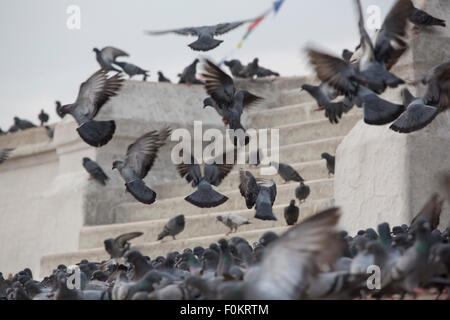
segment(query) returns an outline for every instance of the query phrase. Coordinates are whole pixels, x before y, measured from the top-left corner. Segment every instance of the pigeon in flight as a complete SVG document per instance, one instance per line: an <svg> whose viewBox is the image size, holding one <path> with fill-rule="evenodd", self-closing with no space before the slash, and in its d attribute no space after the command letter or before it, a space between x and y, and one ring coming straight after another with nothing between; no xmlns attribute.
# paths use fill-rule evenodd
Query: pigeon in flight
<svg viewBox="0 0 450 320"><path fill-rule="evenodd" d="M127 53L122 50L109 46L99 50L98 48L94 48L93 51L94 51L96 55L96 59L99 64L101 68L107 72L112 71L121 72L120 70L116 69L113 65L113 63L116 63L116 58L121 57L129 57L128 53Z"/></svg>
<svg viewBox="0 0 450 320"><path fill-rule="evenodd" d="M81 160L83 160L83 166L90 175L92 177L89 179L94 179L103 185L106 185L106 182L109 178L105 173L101 167L94 161L87 157L85 157Z"/></svg>
<svg viewBox="0 0 450 320"><path fill-rule="evenodd" d="M163 230L158 236L157 240L161 240L167 236L172 236L173 240L176 240L175 236L182 232L184 230L185 226L185 219L184 215L181 214L169 220L167 224L164 226Z"/></svg>
<svg viewBox="0 0 450 320"><path fill-rule="evenodd" d="M9 158L11 153L14 149L12 148L8 148L4 149L0 149L0 164L1 164Z"/></svg>
<svg viewBox="0 0 450 320"><path fill-rule="evenodd" d="M236 59L232 59L234 60L224 61L224 63L229 69L233 77L240 77L240 73L244 68L240 60Z"/></svg>
<svg viewBox="0 0 450 320"><path fill-rule="evenodd" d="M240 169L240 180L239 189L241 194L245 199L247 208L251 209L254 205L256 210L255 214L255 218L263 220L277 220L273 213L272 207L277 195L277 190L275 182L273 180L261 179L255 179L251 172Z"/></svg>
<svg viewBox="0 0 450 320"><path fill-rule="evenodd" d="M49 116L46 112L45 114L43 108L38 116L39 121L40 119L40 126L41 126L45 125L43 124L49 121Z"/></svg>
<svg viewBox="0 0 450 320"><path fill-rule="evenodd" d="M125 159L124 161L114 161L113 164L112 169L117 169L125 182L126 190L132 194L135 198L137 200L145 204L152 204L156 198L156 193L147 186L143 180L151 169L156 158L159 149L165 144L166 140L171 134L171 130L168 126L159 131L153 130L143 135L128 147Z"/></svg>
<svg viewBox="0 0 450 320"><path fill-rule="evenodd" d="M437 26L446 27L446 21L432 16L426 12L415 7L413 7L410 14L410 20L414 25L414 29L418 32L416 33L420 32L423 28L434 26Z"/></svg>
<svg viewBox="0 0 450 320"><path fill-rule="evenodd" d="M306 186L303 181L300 181L300 185L295 189L295 195L296 197L299 201L299 203L305 202L310 193L310 188L307 184Z"/></svg>
<svg viewBox="0 0 450 320"><path fill-rule="evenodd" d="M160 71L158 71L158 82L164 82L171 83L171 80L165 77L163 73Z"/></svg>
<svg viewBox="0 0 450 320"><path fill-rule="evenodd" d="M284 209L284 217L286 221L287 225L294 225L297 223L299 216L299 207L297 207L295 203L295 199L292 199L290 202L289 206Z"/></svg>
<svg viewBox="0 0 450 320"><path fill-rule="evenodd" d="M238 227L245 224L250 224L249 220L248 219L243 217L236 214L222 214L224 215L219 215L216 217L216 221L220 221L221 222L230 229L226 234L226 237L227 236L233 232L237 232Z"/></svg>
<svg viewBox="0 0 450 320"><path fill-rule="evenodd" d="M208 51L213 49L220 45L224 40L220 40L214 39L214 36L221 35L226 33L244 24L253 20L243 20L241 21L234 22L228 23L222 23L212 26L190 27L183 28L158 31L146 31L145 33L149 35L163 35L169 33L174 33L180 35L189 36L197 36L198 38L196 41L188 45L192 50L199 51Z"/></svg>
<svg viewBox="0 0 450 320"><path fill-rule="evenodd" d="M117 74L108 79L106 70L99 70L93 74L90 78L81 84L79 90L77 98L74 103L61 106L58 110L58 114L64 115L70 113L75 119L79 125L77 130L81 138L90 145L96 147L100 147L108 143L112 138L116 128L114 120L102 121L93 120L100 110L103 105L112 97L116 95L122 85L123 79Z"/></svg>
<svg viewBox="0 0 450 320"><path fill-rule="evenodd" d="M226 159L226 152L219 158L215 159L211 164L205 163L203 167L203 175L202 175L200 166L195 158L191 154L186 155L190 157L188 163L181 163L175 166L181 177L187 179L185 180L193 186L198 189L184 199L197 207L204 208L209 208L219 206L228 200L229 198L214 190L211 186L219 186L225 177L227 176L234 166L234 162L231 164L227 164ZM236 149L234 155L236 158ZM180 155L183 156L183 150Z"/></svg>
<svg viewBox="0 0 450 320"><path fill-rule="evenodd" d="M27 120L21 119L18 117L14 117L14 125L20 130L25 130L27 129L36 127L37 126Z"/></svg>
<svg viewBox="0 0 450 320"><path fill-rule="evenodd" d="M330 176L330 174L333 174L334 176L335 170L335 157L331 155L328 153L325 152L321 154L321 158L326 160L326 164L328 172L328 176Z"/></svg>
<svg viewBox="0 0 450 320"><path fill-rule="evenodd" d="M148 71L141 68L131 63L120 61L116 61L115 64L121 67L124 72L128 75L130 79L134 76L137 75L143 75L143 81L146 81L148 76L149 76Z"/></svg>
<svg viewBox="0 0 450 320"><path fill-rule="evenodd" d="M112 259L116 259L120 258L130 249L130 245L129 241L144 234L141 232L131 232L127 233L117 236L119 237L104 240L104 245L105 249L110 255Z"/></svg>
<svg viewBox="0 0 450 320"><path fill-rule="evenodd" d="M286 183L290 181L301 182L299 181L304 181L304 180L295 169L291 166L287 164L279 163L275 162L271 162L270 165L276 168L278 168L278 174L282 177L285 182Z"/></svg>

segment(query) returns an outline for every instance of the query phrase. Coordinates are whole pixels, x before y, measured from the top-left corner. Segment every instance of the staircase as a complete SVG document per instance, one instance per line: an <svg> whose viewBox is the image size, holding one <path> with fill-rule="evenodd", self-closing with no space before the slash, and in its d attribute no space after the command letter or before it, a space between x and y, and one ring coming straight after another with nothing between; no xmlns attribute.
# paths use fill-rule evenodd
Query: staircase
<svg viewBox="0 0 450 320"><path fill-rule="evenodd" d="M175 250L180 251L188 247L207 246L223 237L228 230L222 223L216 222L217 214L234 213L249 218L251 224L240 227L237 233L229 235L244 237L251 243L258 240L263 233L270 230L279 233L286 231L287 227L282 212L291 199L295 198L294 191L299 183L286 183L277 175L272 177L277 184L277 195L273 209L278 221L263 221L254 219L254 209L247 210L244 201L238 189L239 179L239 168L245 166L236 166L217 189L230 199L222 205L215 208L197 208L183 199L194 190L180 178L172 182L151 186L158 194L158 200L152 205L144 205L134 201L119 204L112 211L116 223L104 225L84 226L80 233L79 251L60 254L53 254L42 256L40 275L46 275L60 263L72 264L84 259L95 261L106 260L108 257L103 247L103 241L127 232L140 231L145 233L132 241L132 247L153 258ZM291 164L306 181L312 190L306 202L300 205L300 221L320 210L333 205L334 201L333 178L328 176L325 162L320 156L323 151L334 155L337 147L344 137L362 117L361 109L356 108L345 114L338 125L331 125L321 112L314 112L315 102L304 92L300 93L299 87L293 88L281 89L280 96L281 105L275 108L248 111L244 126L254 128L280 128L280 162ZM174 241L169 236L162 241L156 241L157 236L169 219L179 214L184 214L186 219L185 229ZM255 176L259 176L259 169L248 165L246 169L251 171Z"/></svg>

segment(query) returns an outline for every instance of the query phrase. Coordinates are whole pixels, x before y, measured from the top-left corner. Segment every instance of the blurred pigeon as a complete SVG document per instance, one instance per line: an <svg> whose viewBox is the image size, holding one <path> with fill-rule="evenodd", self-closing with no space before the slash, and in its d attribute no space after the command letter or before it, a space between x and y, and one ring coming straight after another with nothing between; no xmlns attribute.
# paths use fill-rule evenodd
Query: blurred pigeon
<svg viewBox="0 0 450 320"><path fill-rule="evenodd" d="M46 131L49 138L53 139L54 135L55 128L53 127L45 126L43 127L47 130Z"/></svg>
<svg viewBox="0 0 450 320"><path fill-rule="evenodd" d="M111 238L104 240L104 245L105 249L110 255L111 259L116 259L120 258L130 249L130 245L129 241L144 234L141 232L131 232L129 233L122 234L115 238Z"/></svg>
<svg viewBox="0 0 450 320"><path fill-rule="evenodd" d="M230 23L223 23L211 26L191 27L159 31L147 31L144 33L151 35L163 35L169 33L173 33L183 35L197 36L198 38L196 41L188 45L192 50L199 51L208 51L213 49L220 45L223 40L218 40L214 39L214 36L221 35L226 33L238 27L247 22L249 22L252 20L244 20Z"/></svg>
<svg viewBox="0 0 450 320"><path fill-rule="evenodd" d="M279 238L279 236L275 233L271 231L268 231L264 233L263 234L258 241L259 241L259 244L265 247L266 247L271 243Z"/></svg>
<svg viewBox="0 0 450 320"><path fill-rule="evenodd" d="M296 206L295 201L293 198L290 202L289 206L284 209L284 217L286 221L287 225L294 225L297 223L299 216L299 207Z"/></svg>
<svg viewBox="0 0 450 320"><path fill-rule="evenodd" d="M127 252L126 252L124 256L127 262L131 264L133 266L133 270L132 274L128 275L130 276L132 280L136 281L142 279L148 272L152 270L152 266L142 254L142 253L136 250L132 250Z"/></svg>
<svg viewBox="0 0 450 320"><path fill-rule="evenodd" d="M305 202L310 193L310 188L307 184L306 186L303 181L300 181L300 185L295 189L295 195L296 197L299 201L299 203Z"/></svg>
<svg viewBox="0 0 450 320"><path fill-rule="evenodd" d="M197 187L197 190L193 193L185 198L185 200L198 207L203 208L207 208L219 206L228 200L229 198L214 190L211 186L219 186L223 180L229 173L232 169L234 165L234 160L232 164L227 164L226 157L226 152L223 155L214 160L211 164L205 163L203 167L204 171L203 176L197 160L191 154L186 154L189 160L176 165L177 170L181 177L186 179L187 183L191 183L192 187ZM180 156L184 156L182 152Z"/></svg>
<svg viewBox="0 0 450 320"><path fill-rule="evenodd" d="M229 245L227 240L221 238L218 242L220 250L219 262L216 271L216 276L222 276L226 278L227 279L231 279L232 277L230 273L230 270L235 263L235 259L231 253Z"/></svg>
<svg viewBox="0 0 450 320"><path fill-rule="evenodd" d="M259 60L258 58L254 58L254 60L246 65L241 71L239 74L240 77L247 78L252 78L257 75L259 68L258 62Z"/></svg>
<svg viewBox="0 0 450 320"><path fill-rule="evenodd" d="M46 112L45 114L43 108L38 116L39 121L40 119L40 125L43 126L44 124L45 123L49 121L49 116Z"/></svg>
<svg viewBox="0 0 450 320"><path fill-rule="evenodd" d="M160 282L162 278L158 272L154 271L149 271L140 278L134 280L137 282L128 282L120 278L122 274L118 274L116 279L114 282L114 286L112 290L112 300L131 300L138 293L144 292L149 293L154 291L154 286Z"/></svg>
<svg viewBox="0 0 450 320"><path fill-rule="evenodd" d="M164 226L163 230L158 236L157 240L161 240L167 236L172 236L173 240L176 240L175 236L182 232L184 230L185 224L185 219L184 215L181 214L169 220L167 224Z"/></svg>
<svg viewBox="0 0 450 320"><path fill-rule="evenodd" d="M64 115L61 111L61 108L62 106L60 101L55 101L56 108L56 112L58 116L62 119L63 118L65 114Z"/></svg>
<svg viewBox="0 0 450 320"><path fill-rule="evenodd" d="M19 127L15 126L17 125L13 125L9 128L8 133L12 133L16 132L20 130Z"/></svg>
<svg viewBox="0 0 450 320"><path fill-rule="evenodd" d="M301 182L299 181L304 181L304 180L294 168L287 164L279 163L275 162L271 162L270 165L276 168L278 168L277 170L279 174L283 179L286 183L290 181Z"/></svg>
<svg viewBox="0 0 450 320"><path fill-rule="evenodd" d="M171 83L170 79L166 78L162 72L160 71L158 71L158 82L164 82Z"/></svg>
<svg viewBox="0 0 450 320"><path fill-rule="evenodd" d="M221 222L230 229L226 234L226 236L233 232L237 232L238 227L245 224L250 224L249 220L248 219L243 217L236 214L222 214L224 215L220 215L216 216L216 221L220 221Z"/></svg>
<svg viewBox="0 0 450 320"><path fill-rule="evenodd" d="M14 149L12 148L7 148L3 149L0 149L0 164L1 164L9 158L11 153Z"/></svg>
<svg viewBox="0 0 450 320"><path fill-rule="evenodd" d="M240 61L241 60L236 59L232 59L234 60L224 61L224 63L229 69L233 77L240 77L240 73L244 68L244 67Z"/></svg>
<svg viewBox="0 0 450 320"><path fill-rule="evenodd" d="M121 67L124 72L128 75L130 79L134 76L137 75L143 75L143 81L146 81L149 75L147 70L142 69L134 64L121 61L116 61L115 64Z"/></svg>
<svg viewBox="0 0 450 320"><path fill-rule="evenodd" d="M27 129L36 127L37 126L27 120L21 119L18 117L14 117L14 122L15 126L21 130L25 130Z"/></svg>
<svg viewBox="0 0 450 320"><path fill-rule="evenodd" d="M105 173L101 167L94 161L87 157L85 157L81 160L83 160L83 166L90 175L92 180L93 179L94 179L103 185L106 185L106 182L109 178Z"/></svg>
<svg viewBox="0 0 450 320"><path fill-rule="evenodd" d="M353 57L354 52L350 51L346 49L344 49L341 56L342 56L342 57L346 62L350 62L352 55Z"/></svg>
<svg viewBox="0 0 450 320"><path fill-rule="evenodd" d="M279 77L280 75L279 73L263 67L259 66L258 70L256 74L257 78L269 77L272 76Z"/></svg>
<svg viewBox="0 0 450 320"><path fill-rule="evenodd" d="M159 149L165 144L166 140L171 134L171 130L168 126L158 131L154 130L143 135L128 147L126 156L124 161L114 161L112 168L118 170L125 182L126 190L132 194L137 200L145 204L152 204L156 198L156 193L148 187L145 184L143 180L151 169L156 158Z"/></svg>
<svg viewBox="0 0 450 320"><path fill-rule="evenodd" d="M328 175L333 174L334 176L335 170L335 156L333 156L326 152L325 152L321 154L321 158L326 160L326 164L328 172Z"/></svg>
<svg viewBox="0 0 450 320"><path fill-rule="evenodd" d="M177 75L180 78L179 83L194 84L202 84L204 83L196 78L196 73L197 65L199 61L199 59L195 59L190 65L184 68L182 73Z"/></svg>
<svg viewBox="0 0 450 320"><path fill-rule="evenodd" d="M96 59L102 69L106 71L106 72L111 71L122 72L116 68L111 64L116 63L116 58L121 57L128 57L129 55L125 52L122 50L109 46L99 50L98 48L94 48L93 51L94 51L96 55Z"/></svg>
<svg viewBox="0 0 450 320"><path fill-rule="evenodd" d="M0 128L0 136L3 135L5 135L7 133L5 132Z"/></svg>
<svg viewBox="0 0 450 320"><path fill-rule="evenodd" d="M435 230L439 225L440 221L440 217L442 210L444 199L437 194L433 194L420 211L413 219L410 226L410 230L415 230L417 224L420 218L424 218L428 223L431 231Z"/></svg>
<svg viewBox="0 0 450 320"><path fill-rule="evenodd" d="M103 105L112 97L116 95L122 85L123 80L118 74L108 78L105 70L99 70L93 74L90 78L81 84L78 93L77 99L73 104L69 104L59 107L59 113L63 116L68 113L72 115L79 125L77 131L82 139L91 146L98 147L105 145L112 139L116 126L114 120L104 121L93 120L100 110Z"/></svg>
<svg viewBox="0 0 450 320"><path fill-rule="evenodd" d="M411 11L409 19L414 24L415 28L418 32L424 28L434 26L439 26L446 27L446 21L432 16L426 12L415 7L413 7Z"/></svg>

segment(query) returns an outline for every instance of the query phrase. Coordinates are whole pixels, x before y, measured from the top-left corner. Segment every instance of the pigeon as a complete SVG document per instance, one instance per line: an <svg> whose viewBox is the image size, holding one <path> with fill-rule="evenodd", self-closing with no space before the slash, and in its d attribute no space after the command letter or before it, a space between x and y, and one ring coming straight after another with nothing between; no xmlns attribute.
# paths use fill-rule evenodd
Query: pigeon
<svg viewBox="0 0 450 320"><path fill-rule="evenodd" d="M446 21L432 16L426 12L415 7L413 7L410 13L409 20L413 23L415 28L419 33L421 29L428 27L435 26L447 27L446 26Z"/></svg>
<svg viewBox="0 0 450 320"><path fill-rule="evenodd" d="M53 139L54 135L55 128L53 127L48 126L44 126L44 127L46 130L47 134L50 139Z"/></svg>
<svg viewBox="0 0 450 320"><path fill-rule="evenodd" d="M410 133L422 129L432 122L437 115L450 107L450 76L450 60L436 66L429 71L427 75L421 82L427 85L427 90L424 97L414 97L405 87L402 91L403 105L407 108L390 127L390 129L400 133Z"/></svg>
<svg viewBox="0 0 450 320"><path fill-rule="evenodd" d="M199 61L199 59L195 59L190 65L185 68L181 74L178 74L179 79L180 77L179 83L194 84L202 84L204 83L196 78L196 73L197 65Z"/></svg>
<svg viewBox="0 0 450 320"><path fill-rule="evenodd" d="M100 66L102 70L106 72L111 71L121 72L120 70L116 69L113 65L113 63L116 63L116 58L121 57L129 57L128 53L114 47L109 46L99 50L98 48L94 48L93 51L94 51L96 55L96 59Z"/></svg>
<svg viewBox="0 0 450 320"><path fill-rule="evenodd" d="M437 194L433 194L420 211L411 221L410 230L415 230L416 226L420 219L423 218L429 223L430 231L436 230L439 225L440 221L440 217L443 205L444 199Z"/></svg>
<svg viewBox="0 0 450 320"><path fill-rule="evenodd" d="M245 78L249 78L251 79L257 75L259 68L260 68L258 64L259 60L258 58L254 58L254 60L246 65L239 74L240 77Z"/></svg>
<svg viewBox="0 0 450 320"><path fill-rule="evenodd" d="M266 247L271 243L279 238L279 236L275 233L271 231L266 231L260 238L258 241L260 242L258 243L264 247Z"/></svg>
<svg viewBox="0 0 450 320"><path fill-rule="evenodd" d="M199 38L197 40L188 45L192 50L199 51L208 51L213 49L220 45L224 40L220 40L214 39L214 36L221 35L226 33L244 24L253 20L242 20L236 22L226 23L222 23L215 25L210 26L190 27L183 28L158 31L146 31L145 33L149 35L163 35L169 33L174 33L180 35L189 36L196 36Z"/></svg>
<svg viewBox="0 0 450 320"><path fill-rule="evenodd" d="M12 133L16 132L20 130L19 127L15 126L17 125L13 125L9 128L8 133Z"/></svg>
<svg viewBox="0 0 450 320"><path fill-rule="evenodd" d="M104 240L104 245L105 249L110 255L111 259L117 259L123 257L126 252L130 249L130 245L129 241L142 235L142 232L131 232L129 233L122 234L115 238L111 238Z"/></svg>
<svg viewBox="0 0 450 320"><path fill-rule="evenodd" d="M132 194L137 201L146 204L152 204L156 198L156 193L148 187L146 185L143 180L151 169L156 158L159 149L165 144L166 140L171 134L171 130L168 126L158 131L154 130L146 133L140 137L132 144L128 147L126 156L124 161L114 161L112 168L118 170L125 182L126 190Z"/></svg>
<svg viewBox="0 0 450 320"><path fill-rule="evenodd" d="M137 75L143 75L143 81L146 81L149 75L148 73L149 71L142 69L139 67L133 64L121 61L116 61L115 64L121 67L124 72L128 75L130 79L134 76Z"/></svg>
<svg viewBox="0 0 450 320"><path fill-rule="evenodd" d="M43 126L44 124L45 123L49 121L49 116L46 112L45 114L43 108L38 116L39 121L40 119L40 125Z"/></svg>
<svg viewBox="0 0 450 320"><path fill-rule="evenodd" d="M326 160L326 164L328 172L328 175L333 174L334 176L335 170L335 156L333 156L328 153L325 152L321 154L321 158Z"/></svg>
<svg viewBox="0 0 450 320"><path fill-rule="evenodd" d="M118 74L108 78L105 70L100 70L96 72L87 80L81 84L79 90L77 98L74 103L65 105L59 108L59 113L63 116L69 112L75 119L79 126L77 130L81 138L90 145L96 147L100 147L108 143L112 138L116 128L114 120L104 121L93 120L102 107L111 97L115 96L122 86L123 79Z"/></svg>
<svg viewBox="0 0 450 320"><path fill-rule="evenodd" d="M295 195L296 197L299 201L299 203L305 202L310 193L310 188L307 184L306 186L303 181L300 181L300 185L295 189Z"/></svg>
<svg viewBox="0 0 450 320"><path fill-rule="evenodd" d="M279 174L283 179L286 183L290 181L301 182L299 181L304 181L304 180L294 168L287 164L279 163L275 162L271 162L270 165L279 169L277 169Z"/></svg>
<svg viewBox="0 0 450 320"><path fill-rule="evenodd" d="M105 173L101 167L94 161L87 157L85 157L81 160L83 160L83 166L90 175L91 179L95 179L97 181L102 185L106 185L106 182L109 178Z"/></svg>
<svg viewBox="0 0 450 320"><path fill-rule="evenodd" d="M14 125L20 130L25 130L27 129L36 127L37 126L27 120L21 119L18 117L14 117Z"/></svg>
<svg viewBox="0 0 450 320"><path fill-rule="evenodd" d="M5 132L0 128L0 136L3 135L5 135L7 133Z"/></svg>
<svg viewBox="0 0 450 320"><path fill-rule="evenodd" d="M223 239L219 239L218 244L219 244L220 252L219 260L218 265L216 271L216 276L222 276L226 278L227 279L232 279L232 277L230 273L230 271L232 267L235 263L235 259L230 250L230 247L227 240Z"/></svg>
<svg viewBox="0 0 450 320"><path fill-rule="evenodd" d="M241 169L239 174L240 180L239 188L241 194L245 199L247 208L250 209L254 206L256 210L255 215L255 219L268 220L277 220L273 213L272 205L275 201L277 192L276 184L273 180L261 179L255 179L251 173L251 172Z"/></svg>
<svg viewBox="0 0 450 320"><path fill-rule="evenodd" d="M129 276L133 281L137 281L143 278L148 272L152 270L152 266L142 254L142 253L137 250L132 250L127 252L126 252L124 256L127 262L131 264L133 267L133 272Z"/></svg>
<svg viewBox="0 0 450 320"><path fill-rule="evenodd" d="M344 49L341 56L342 56L342 57L346 62L350 62L352 55L353 57L354 52L351 51L347 49Z"/></svg>
<svg viewBox="0 0 450 320"><path fill-rule="evenodd" d="M171 83L171 80L165 77L163 73L160 71L158 71L158 82L164 82Z"/></svg>
<svg viewBox="0 0 450 320"><path fill-rule="evenodd" d="M233 77L240 77L240 73L244 68L244 67L240 61L241 60L236 59L232 59L234 60L224 61L224 63L229 69Z"/></svg>
<svg viewBox="0 0 450 320"><path fill-rule="evenodd" d="M256 74L257 78L269 77L272 76L279 77L280 75L279 73L263 67L259 66L259 67Z"/></svg>
<svg viewBox="0 0 450 320"><path fill-rule="evenodd" d="M223 180L229 173L232 169L234 165L234 160L232 164L226 164L226 153L225 153L216 159L211 164L205 163L203 167L204 171L202 175L200 166L195 158L191 154L186 154L188 161L176 165L176 168L181 177L187 179L185 180L193 186L198 189L184 199L194 205L201 208L209 208L219 206L228 200L229 198L214 190L211 186L219 186ZM236 158L236 149L233 154ZM183 157L183 151L179 154Z"/></svg>
<svg viewBox="0 0 450 320"><path fill-rule="evenodd" d="M65 114L61 112L61 108L62 106L60 101L55 101L56 109L55 109L57 114L61 119L63 118Z"/></svg>
<svg viewBox="0 0 450 320"><path fill-rule="evenodd" d="M158 236L157 241L161 240L167 236L172 236L173 240L176 240L175 236L182 232L184 230L185 226L185 219L184 215L181 214L169 220L167 224L164 226L163 230Z"/></svg>
<svg viewBox="0 0 450 320"><path fill-rule="evenodd" d="M222 214L224 215L219 215L216 217L216 221L220 221L221 222L230 229L226 234L226 237L227 236L233 232L237 232L238 227L242 226L240 225L250 224L249 220L248 219L243 217L236 214Z"/></svg>
<svg viewBox="0 0 450 320"><path fill-rule="evenodd" d="M297 223L299 216L299 207L296 206L295 201L293 198L290 202L289 206L284 209L284 217L286 221L287 225L294 225Z"/></svg>
<svg viewBox="0 0 450 320"><path fill-rule="evenodd" d="M7 160L10 156L11 152L15 149L11 148L6 148L4 149L0 149L0 164L1 164Z"/></svg>

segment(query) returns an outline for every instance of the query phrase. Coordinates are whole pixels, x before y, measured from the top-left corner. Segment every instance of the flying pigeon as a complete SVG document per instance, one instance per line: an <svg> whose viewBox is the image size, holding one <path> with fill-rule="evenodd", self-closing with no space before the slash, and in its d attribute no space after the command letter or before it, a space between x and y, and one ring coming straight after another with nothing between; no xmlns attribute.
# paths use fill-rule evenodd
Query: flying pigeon
<svg viewBox="0 0 450 320"><path fill-rule="evenodd" d="M99 70L93 74L90 78L81 84L79 90L77 98L74 103L65 105L60 107L58 114L64 115L70 113L75 119L79 125L77 130L81 138L90 145L96 147L100 147L106 144L112 139L116 126L114 120L104 121L93 120L100 110L103 105L112 97L116 95L122 85L123 79L117 74L107 79L106 70Z"/></svg>
<svg viewBox="0 0 450 320"><path fill-rule="evenodd" d="M124 72L128 75L130 79L134 76L137 75L143 75L143 81L146 81L149 75L147 70L142 69L134 64L121 61L116 61L115 64L121 67Z"/></svg>
<svg viewBox="0 0 450 320"><path fill-rule="evenodd" d="M233 77L240 77L240 73L244 68L240 60L236 59L232 59L234 60L224 61L224 63L229 69Z"/></svg>
<svg viewBox="0 0 450 320"><path fill-rule="evenodd" d="M168 236L172 236L173 240L176 240L175 236L182 232L184 230L185 226L185 219L184 215L181 214L169 220L165 226L164 226L163 230L158 236L157 240L162 240L164 237Z"/></svg>
<svg viewBox="0 0 450 320"><path fill-rule="evenodd" d="M170 79L166 78L162 72L160 71L158 71L158 82L164 82L171 83Z"/></svg>
<svg viewBox="0 0 450 320"><path fill-rule="evenodd" d="M238 227L245 224L250 224L249 220L248 219L243 217L236 214L222 214L224 215L219 215L216 217L216 221L220 221L221 222L230 229L226 234L227 236L231 233L233 232L237 232Z"/></svg>
<svg viewBox="0 0 450 320"><path fill-rule="evenodd" d="M185 180L193 186L198 189L184 199L197 207L203 208L207 208L219 206L228 200L229 198L214 190L211 186L219 186L225 177L227 176L234 166L234 161L231 165L226 163L226 153L216 159L211 164L205 163L203 167L203 176L197 160L192 155L188 154L190 158L189 163L181 163L175 166L181 177L187 179ZM183 155L183 150L180 154Z"/></svg>
<svg viewBox="0 0 450 320"><path fill-rule="evenodd" d="M131 232L129 233L122 234L115 238L111 238L104 240L104 245L105 249L110 255L111 259L116 259L120 258L130 249L130 245L129 241L144 234L141 232Z"/></svg>
<svg viewBox="0 0 450 320"><path fill-rule="evenodd" d="M295 195L296 197L299 201L299 203L305 202L310 193L310 188L307 184L306 186L303 181L300 181L300 185L295 189Z"/></svg>
<svg viewBox="0 0 450 320"><path fill-rule="evenodd" d="M293 198L290 202L289 206L284 209L284 217L286 221L287 225L294 225L297 223L299 216L299 206L298 208L295 204L295 200Z"/></svg>
<svg viewBox="0 0 450 320"><path fill-rule="evenodd" d="M409 19L414 24L415 28L419 33L421 29L428 27L435 26L447 27L446 26L446 21L432 16L426 12L415 7L413 7L411 11Z"/></svg>
<svg viewBox="0 0 450 320"><path fill-rule="evenodd" d="M113 63L116 63L116 58L121 57L128 57L129 55L125 52L122 50L109 46L99 50L98 48L94 48L93 51L94 51L96 55L96 59L102 69L106 71L106 72L111 71L121 72L120 70L116 69L113 65Z"/></svg>
<svg viewBox="0 0 450 320"><path fill-rule="evenodd" d="M196 73L197 65L199 61L199 59L195 59L189 66L185 67L182 73L177 75L180 78L179 83L194 84L202 84L204 83L196 78Z"/></svg>
<svg viewBox="0 0 450 320"><path fill-rule="evenodd" d="M40 125L43 126L44 124L45 123L49 121L49 116L48 114L43 111L45 110L41 110L40 115L39 113L38 118L40 121Z"/></svg>
<svg viewBox="0 0 450 320"><path fill-rule="evenodd" d="M326 160L326 164L328 172L328 175L333 174L334 176L335 170L335 156L333 156L326 152L325 152L321 154L321 158Z"/></svg>
<svg viewBox="0 0 450 320"><path fill-rule="evenodd" d="M159 131L153 130L143 135L128 147L126 156L124 161L114 160L112 168L117 169L124 180L127 191L131 193L135 198L137 200L145 204L152 204L156 198L156 193L148 187L146 185L143 180L151 169L156 158L159 149L165 144L166 140L171 134L171 130L168 126Z"/></svg>
<svg viewBox="0 0 450 320"><path fill-rule="evenodd" d="M27 120L21 119L18 117L14 117L14 125L20 130L25 130L27 129L36 127L37 126Z"/></svg>
<svg viewBox="0 0 450 320"><path fill-rule="evenodd" d="M214 36L221 35L226 33L238 27L247 22L249 22L252 20L244 20L235 22L227 23L222 23L215 25L211 26L191 27L176 29L157 31L146 31L145 33L149 35L163 35L169 33L174 33L180 35L189 36L197 36L198 38L196 41L188 45L192 50L199 51L208 51L213 49L220 45L224 40L220 40L214 39Z"/></svg>
<svg viewBox="0 0 450 320"><path fill-rule="evenodd" d="M304 180L295 169L291 166L287 164L272 162L269 164L272 166L279 169L277 169L279 174L283 179L286 183L290 181L301 182L299 181L304 181Z"/></svg>
<svg viewBox="0 0 450 320"><path fill-rule="evenodd" d="M1 164L9 158L11 153L14 149L12 148L8 148L4 149L0 149L0 164Z"/></svg>
<svg viewBox="0 0 450 320"><path fill-rule="evenodd" d="M106 182L109 178L105 173L101 167L94 161L87 157L85 157L81 160L83 160L83 166L90 175L92 180L93 179L94 179L103 185L106 185Z"/></svg>

